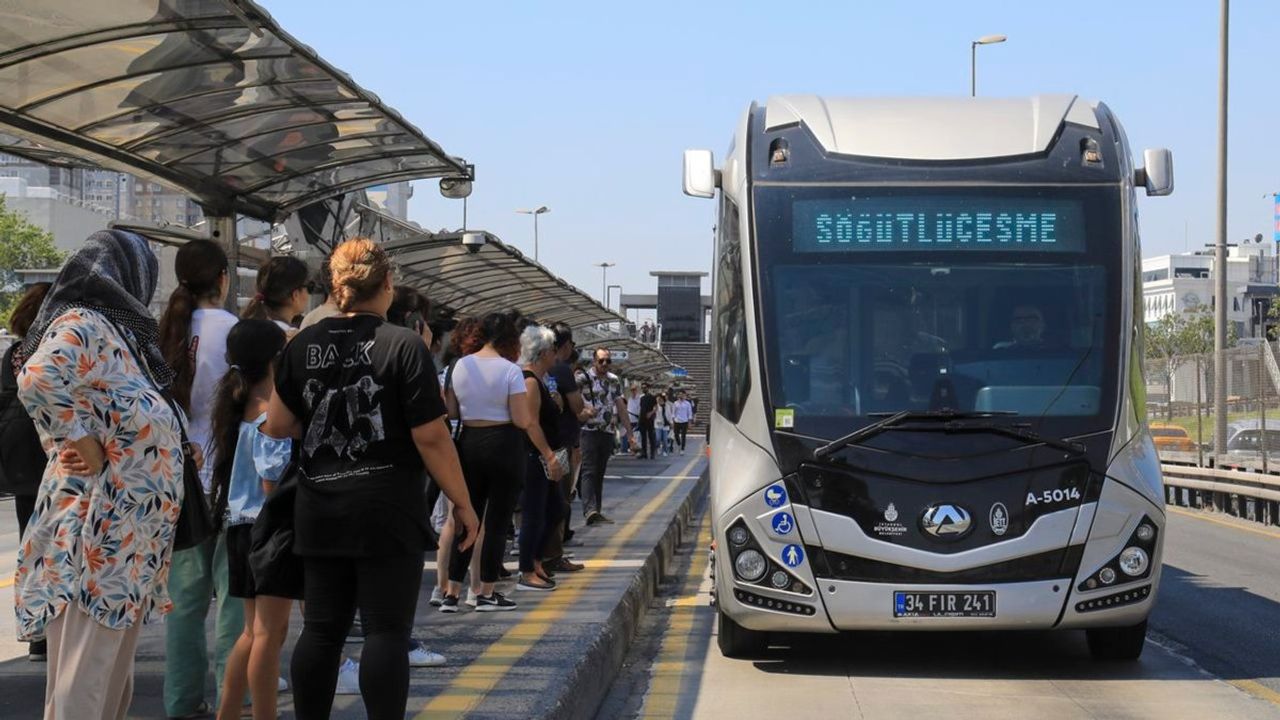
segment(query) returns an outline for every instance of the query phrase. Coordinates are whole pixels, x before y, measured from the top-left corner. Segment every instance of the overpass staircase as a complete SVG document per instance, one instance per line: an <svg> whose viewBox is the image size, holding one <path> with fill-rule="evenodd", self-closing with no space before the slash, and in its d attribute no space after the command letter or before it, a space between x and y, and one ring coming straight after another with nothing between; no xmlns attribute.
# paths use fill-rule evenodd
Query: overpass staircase
<svg viewBox="0 0 1280 720"><path fill-rule="evenodd" d="M691 399L697 399L697 412L688 432L701 436L705 433L710 409L711 395L710 391L712 379L711 368L711 347L709 343L678 342L670 342L662 341L660 350L674 363L687 371L688 375L685 379L688 385L692 385Z"/></svg>

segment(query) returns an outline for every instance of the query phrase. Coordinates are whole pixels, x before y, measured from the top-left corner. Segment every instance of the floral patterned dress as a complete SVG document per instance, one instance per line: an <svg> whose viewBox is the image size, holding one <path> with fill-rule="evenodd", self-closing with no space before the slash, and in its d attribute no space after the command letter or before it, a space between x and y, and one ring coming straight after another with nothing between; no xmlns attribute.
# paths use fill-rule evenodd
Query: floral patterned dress
<svg viewBox="0 0 1280 720"><path fill-rule="evenodd" d="M183 460L179 419L134 358L119 329L99 313L79 308L65 313L51 324L43 340L18 376L19 394L51 456L39 490L36 508L19 551L15 588L18 635L22 641L45 636L45 626L73 602L99 623L111 629L127 629L171 608L165 587L170 562L172 539L181 504ZM67 475L56 461L56 452L68 442L88 435L99 438L106 451L106 469L96 478Z"/></svg>

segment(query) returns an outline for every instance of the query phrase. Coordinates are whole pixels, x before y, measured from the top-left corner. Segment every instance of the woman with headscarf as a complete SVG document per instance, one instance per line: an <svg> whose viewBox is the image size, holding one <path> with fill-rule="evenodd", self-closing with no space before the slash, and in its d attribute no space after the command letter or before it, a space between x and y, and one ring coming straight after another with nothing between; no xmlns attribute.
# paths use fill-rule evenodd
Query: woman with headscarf
<svg viewBox="0 0 1280 720"><path fill-rule="evenodd" d="M141 236L121 231L96 232L60 271L17 355L19 394L45 444L61 461L47 465L27 533L20 545L15 590L19 639L49 639L45 718L124 718L131 699L134 656L141 624L171 609L166 588L174 532L182 500L183 455L181 417L164 393L174 377L159 348L157 324L147 309L156 288L157 259Z"/></svg>

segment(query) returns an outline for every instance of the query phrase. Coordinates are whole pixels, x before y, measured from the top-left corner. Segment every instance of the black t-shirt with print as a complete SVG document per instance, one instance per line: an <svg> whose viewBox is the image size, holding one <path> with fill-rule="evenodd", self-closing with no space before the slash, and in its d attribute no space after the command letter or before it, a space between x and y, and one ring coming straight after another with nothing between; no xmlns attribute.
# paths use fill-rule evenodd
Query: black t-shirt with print
<svg viewBox="0 0 1280 720"><path fill-rule="evenodd" d="M409 330L387 323L377 316L330 317L298 333L287 345L276 374L276 389L281 399L302 422L300 457L302 475L295 513L295 550L299 555L361 557L423 552L428 545L428 509L425 505L425 468L411 436L412 429L446 415L434 366L422 338Z"/></svg>
<svg viewBox="0 0 1280 720"><path fill-rule="evenodd" d="M563 444L576 447L581 426L568 401L567 395L573 392L579 392L572 368L566 363L558 363L552 367L549 374L555 381L557 390L564 401L564 406L559 416L558 427L558 433Z"/></svg>

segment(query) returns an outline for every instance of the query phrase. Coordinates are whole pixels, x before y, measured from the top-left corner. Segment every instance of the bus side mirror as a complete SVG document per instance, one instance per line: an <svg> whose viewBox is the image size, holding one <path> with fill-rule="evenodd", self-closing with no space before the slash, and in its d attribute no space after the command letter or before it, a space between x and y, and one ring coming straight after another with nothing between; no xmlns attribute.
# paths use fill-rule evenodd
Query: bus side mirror
<svg viewBox="0 0 1280 720"><path fill-rule="evenodd" d="M1172 193L1174 186L1172 155L1170 150L1164 148L1144 149L1144 167L1135 170L1135 184L1144 185L1148 196L1166 196Z"/></svg>
<svg viewBox="0 0 1280 720"><path fill-rule="evenodd" d="M718 184L718 179L714 164L713 155L710 150L685 150L683 156L683 192L692 197L713 198Z"/></svg>

